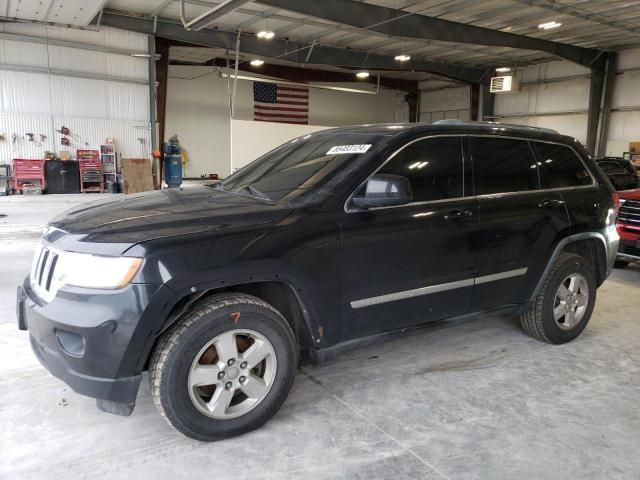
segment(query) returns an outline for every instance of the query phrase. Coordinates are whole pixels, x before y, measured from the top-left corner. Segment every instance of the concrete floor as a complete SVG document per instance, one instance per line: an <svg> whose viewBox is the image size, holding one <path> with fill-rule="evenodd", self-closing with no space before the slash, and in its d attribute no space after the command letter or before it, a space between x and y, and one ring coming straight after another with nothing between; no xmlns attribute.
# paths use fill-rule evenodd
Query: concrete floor
<svg viewBox="0 0 640 480"><path fill-rule="evenodd" d="M28 272L32 252L45 221L53 214L94 196L0 197L0 245L0 479L167 479L188 478L243 479L281 478L568 479L640 479L640 276L640 265L616 271L598 292L599 298L590 324L578 340L563 346L548 346L525 336L515 318L495 315L445 325L405 338L345 355L322 367L303 367L282 410L263 428L238 438L211 444L189 440L174 432L155 411L146 381L142 384L135 413L128 419L98 412L93 400L77 395L42 369L29 350L27 334L16 329L14 307L15 287Z"/></svg>

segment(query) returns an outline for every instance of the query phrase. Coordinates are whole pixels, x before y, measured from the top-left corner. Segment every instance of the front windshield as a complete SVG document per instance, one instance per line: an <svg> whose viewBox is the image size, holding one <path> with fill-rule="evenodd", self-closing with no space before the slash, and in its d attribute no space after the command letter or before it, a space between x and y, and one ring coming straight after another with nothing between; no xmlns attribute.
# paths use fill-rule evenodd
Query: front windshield
<svg viewBox="0 0 640 480"><path fill-rule="evenodd" d="M272 201L291 203L318 196L316 194L330 192L343 172L350 166L356 168L376 147L384 137L378 134L347 133L327 134L320 133L295 139L266 154L243 168L216 186L230 192L246 194Z"/></svg>

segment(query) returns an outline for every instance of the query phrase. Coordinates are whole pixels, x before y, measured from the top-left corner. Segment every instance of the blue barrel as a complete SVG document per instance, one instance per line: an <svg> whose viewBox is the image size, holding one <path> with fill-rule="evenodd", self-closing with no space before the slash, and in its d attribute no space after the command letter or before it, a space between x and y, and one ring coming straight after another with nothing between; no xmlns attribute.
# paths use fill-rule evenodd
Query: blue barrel
<svg viewBox="0 0 640 480"><path fill-rule="evenodd" d="M182 162L181 155L165 155L165 182L169 188L179 188L182 183L183 177L182 166Z"/></svg>

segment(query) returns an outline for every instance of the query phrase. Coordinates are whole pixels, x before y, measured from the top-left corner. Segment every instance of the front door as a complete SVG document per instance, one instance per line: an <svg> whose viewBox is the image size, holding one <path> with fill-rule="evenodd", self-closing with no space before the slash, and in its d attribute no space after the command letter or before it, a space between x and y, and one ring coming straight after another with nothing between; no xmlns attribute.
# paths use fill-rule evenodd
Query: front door
<svg viewBox="0 0 640 480"><path fill-rule="evenodd" d="M474 239L477 223L476 200L471 197L471 171L462 153L463 136L441 136L414 140L394 155L377 173L406 176L411 184L413 201L406 205L362 211L347 203L341 231L342 340L382 332L467 313L471 303L475 262Z"/></svg>

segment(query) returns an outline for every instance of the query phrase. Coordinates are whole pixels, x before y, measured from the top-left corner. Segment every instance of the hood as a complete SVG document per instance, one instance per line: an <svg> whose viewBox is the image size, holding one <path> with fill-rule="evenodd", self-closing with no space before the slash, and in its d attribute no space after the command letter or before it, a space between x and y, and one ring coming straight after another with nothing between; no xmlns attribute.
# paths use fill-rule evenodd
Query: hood
<svg viewBox="0 0 640 480"><path fill-rule="evenodd" d="M48 241L58 244L60 248L78 251L86 250L78 244L111 244L112 248L106 249L112 254L140 242L173 236L271 224L285 217L292 210L289 206L267 202L253 197L234 194L202 186L182 190L172 189L129 195L121 199L110 199L82 204L54 218L49 224Z"/></svg>

